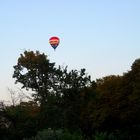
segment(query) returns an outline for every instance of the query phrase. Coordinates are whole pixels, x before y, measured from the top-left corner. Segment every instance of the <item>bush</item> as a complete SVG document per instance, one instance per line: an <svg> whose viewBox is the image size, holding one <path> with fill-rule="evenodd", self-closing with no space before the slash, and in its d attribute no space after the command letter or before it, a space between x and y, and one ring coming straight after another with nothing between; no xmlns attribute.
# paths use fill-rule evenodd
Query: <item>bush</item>
<svg viewBox="0 0 140 140"><path fill-rule="evenodd" d="M82 136L77 134L72 134L68 132L64 132L64 131L60 129L60 130L45 129L42 131L38 132L36 136L28 139L29 138L25 138L22 140L83 140Z"/></svg>
<svg viewBox="0 0 140 140"><path fill-rule="evenodd" d="M96 132L92 139L93 140L118 140L114 134L112 133L108 134L107 132L102 132L98 133L100 132Z"/></svg>

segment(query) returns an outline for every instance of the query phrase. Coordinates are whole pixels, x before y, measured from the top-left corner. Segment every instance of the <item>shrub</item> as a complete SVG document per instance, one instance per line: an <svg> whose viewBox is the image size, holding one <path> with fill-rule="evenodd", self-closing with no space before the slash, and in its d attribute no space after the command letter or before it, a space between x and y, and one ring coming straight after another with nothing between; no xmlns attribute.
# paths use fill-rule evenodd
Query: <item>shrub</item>
<svg viewBox="0 0 140 140"><path fill-rule="evenodd" d="M118 140L116 136L112 133L108 134L107 132L99 132L101 133L97 132L96 132L92 139L93 140Z"/></svg>
<svg viewBox="0 0 140 140"><path fill-rule="evenodd" d="M64 132L64 131L60 129L60 130L45 129L43 131L39 131L35 137L29 138L25 138L22 140L83 140L82 136L77 134L72 134L68 132Z"/></svg>

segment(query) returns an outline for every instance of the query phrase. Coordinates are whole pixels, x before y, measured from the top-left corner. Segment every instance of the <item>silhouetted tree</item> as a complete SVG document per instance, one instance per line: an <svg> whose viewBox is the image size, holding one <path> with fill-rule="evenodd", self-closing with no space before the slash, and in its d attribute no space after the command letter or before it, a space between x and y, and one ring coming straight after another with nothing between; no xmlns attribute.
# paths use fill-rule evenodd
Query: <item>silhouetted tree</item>
<svg viewBox="0 0 140 140"><path fill-rule="evenodd" d="M35 53L32 51L25 51L23 55L22 53L18 60L17 65L14 66L14 71L13 78L17 79L16 80L16 83L20 83L23 85L22 88L31 89L36 92L33 95L35 100L39 102L42 105L46 103L47 101L47 97L50 93L55 83L54 78L55 80L55 75L54 73L56 69L54 68L55 63L50 63L45 54L40 54L37 50Z"/></svg>

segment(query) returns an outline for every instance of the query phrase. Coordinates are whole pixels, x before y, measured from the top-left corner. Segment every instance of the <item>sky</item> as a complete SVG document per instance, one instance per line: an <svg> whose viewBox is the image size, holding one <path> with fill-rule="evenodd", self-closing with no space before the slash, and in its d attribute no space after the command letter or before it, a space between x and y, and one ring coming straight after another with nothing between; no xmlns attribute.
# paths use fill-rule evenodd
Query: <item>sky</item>
<svg viewBox="0 0 140 140"><path fill-rule="evenodd" d="M69 70L74 69L80 70L82 68L86 68L86 72L95 80L109 75L121 75L131 69L132 63L138 58L140 58L140 0L71 0L69 1L63 0L0 0L0 60L1 64L0 71L0 100L10 100L10 95L8 89L16 90L19 86L13 83L16 81L12 77L14 71L13 66L16 64L20 54L27 50L39 51L46 54L51 62L55 62L57 67L59 65L64 66L68 66ZM58 36L60 39L60 43L55 52L51 47L48 41L51 36Z"/></svg>

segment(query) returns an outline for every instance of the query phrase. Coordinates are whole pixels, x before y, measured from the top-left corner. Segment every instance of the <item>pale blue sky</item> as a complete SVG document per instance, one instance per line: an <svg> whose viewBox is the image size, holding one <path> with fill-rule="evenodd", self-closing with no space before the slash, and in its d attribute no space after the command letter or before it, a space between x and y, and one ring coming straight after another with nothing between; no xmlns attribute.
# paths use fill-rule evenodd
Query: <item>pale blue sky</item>
<svg viewBox="0 0 140 140"><path fill-rule="evenodd" d="M68 0L0 0L0 45L1 53L0 58L1 64L0 77L0 100L8 100L9 98L7 87L14 89L18 86L14 84L14 79L12 79L13 69L13 65L15 65L19 56L25 49L30 50L38 50L48 55L51 62L56 62L57 65L68 65L69 69L77 69L86 68L87 71L92 77L94 79L113 74L121 75L129 70L134 60L140 57L140 0ZM48 42L49 38L54 35L60 37L61 42L55 52L53 51Z"/></svg>

